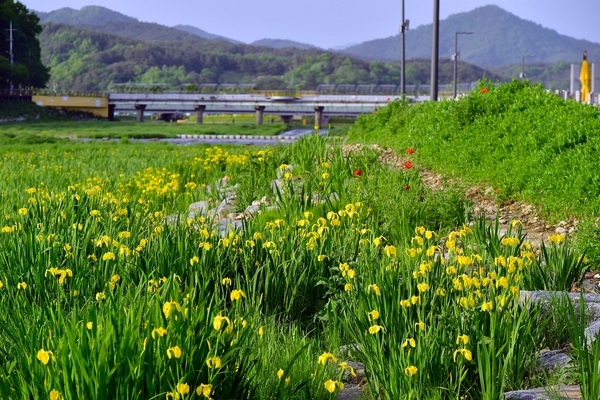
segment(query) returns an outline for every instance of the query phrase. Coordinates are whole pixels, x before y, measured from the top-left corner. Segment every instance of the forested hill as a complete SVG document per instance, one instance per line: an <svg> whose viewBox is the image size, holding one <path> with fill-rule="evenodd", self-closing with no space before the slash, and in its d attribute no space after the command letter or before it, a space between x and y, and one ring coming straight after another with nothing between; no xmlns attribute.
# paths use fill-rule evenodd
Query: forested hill
<svg viewBox="0 0 600 400"><path fill-rule="evenodd" d="M172 42L160 41L141 41L61 24L44 24L40 39L43 63L51 68L51 79L49 85L51 89L70 91L106 91L112 84L119 83L167 84L172 86L197 85L204 83L254 83L258 89L298 89L315 90L318 84L398 84L400 75L399 65L374 61L370 62L341 54L315 49L302 49L290 48L276 49L195 38ZM429 62L416 62L406 65L407 84L426 84L429 80ZM475 81L485 76L495 80L501 78L478 67L461 64L461 81ZM442 63L439 82L448 83L452 81L452 66L448 63Z"/></svg>
<svg viewBox="0 0 600 400"><path fill-rule="evenodd" d="M136 19L100 6L87 6L77 10L67 7L50 12L36 12L42 23L49 22L67 24L77 26L101 26L113 22L130 23L134 24L140 21Z"/></svg>
<svg viewBox="0 0 600 400"><path fill-rule="evenodd" d="M177 25L172 28L192 34L198 37L210 40L222 40L230 42L236 44L242 44L243 42L210 33L196 27L188 25Z"/></svg>
<svg viewBox="0 0 600 400"><path fill-rule="evenodd" d="M533 55L532 61L543 63L554 63L562 61L568 63L581 61L583 51L587 49L590 60L600 60L600 44L568 37L530 21L524 20L496 6L489 5L477 8L469 12L455 14L440 22L440 57L450 57L454 50L455 32L473 32L473 35L459 35L459 47L462 60L485 67L500 66L521 63L523 55ZM397 35L392 37L365 42L345 49L345 53L370 59L387 60L397 60L400 53L400 37ZM431 57L432 41L432 25L430 24L407 30L406 38L406 58Z"/></svg>
<svg viewBox="0 0 600 400"><path fill-rule="evenodd" d="M261 46L274 48L278 49L283 48L313 49L317 48L317 47L309 44L297 42L296 41L279 39L272 39L267 38L261 39L250 43L250 45L257 46Z"/></svg>
<svg viewBox="0 0 600 400"><path fill-rule="evenodd" d="M70 8L64 8L48 13L38 13L42 24L49 23L67 24L75 27L93 30L99 32L120 36L126 38L147 41L161 42L206 40L209 38L203 38L195 32L189 32L185 30L167 27L156 23L141 22L138 20L100 6L86 6L79 10L75 10Z"/></svg>

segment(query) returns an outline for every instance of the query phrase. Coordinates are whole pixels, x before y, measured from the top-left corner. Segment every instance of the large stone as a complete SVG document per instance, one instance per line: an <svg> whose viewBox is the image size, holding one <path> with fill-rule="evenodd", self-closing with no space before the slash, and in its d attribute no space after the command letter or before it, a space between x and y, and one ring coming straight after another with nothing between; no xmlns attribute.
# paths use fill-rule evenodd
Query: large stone
<svg viewBox="0 0 600 400"><path fill-rule="evenodd" d="M201 201L190 204L188 208L188 212L193 212L201 214L205 214L208 210L210 207L208 202L206 201Z"/></svg>
<svg viewBox="0 0 600 400"><path fill-rule="evenodd" d="M505 400L569 400L582 399L582 398L579 386L569 385L559 385L561 386L530 389L507 392L503 395Z"/></svg>
<svg viewBox="0 0 600 400"><path fill-rule="evenodd" d="M218 224L217 228L221 237L224 237L228 235L230 231L239 231L243 229L244 224L243 220L234 220L225 218L220 220Z"/></svg>
<svg viewBox="0 0 600 400"><path fill-rule="evenodd" d="M343 390L339 391L336 397L336 400L357 400L362 398L363 392L362 388L356 384L345 384Z"/></svg>
<svg viewBox="0 0 600 400"><path fill-rule="evenodd" d="M542 369L546 370L550 370L566 368L571 366L571 357L567 354L566 350L542 350L537 360L537 366Z"/></svg>
<svg viewBox="0 0 600 400"><path fill-rule="evenodd" d="M236 209L235 202L231 199L224 199L218 206L215 213L217 218L225 218L228 214L233 213L237 210Z"/></svg>
<svg viewBox="0 0 600 400"><path fill-rule="evenodd" d="M553 311L548 308L552 305L553 298L559 301L567 297L572 302L576 317L580 315L580 302L581 298L579 293L550 292L551 291L520 291L520 300L521 304L527 304L540 303L547 313ZM590 293L586 293L582 295L586 309L585 311L587 327L585 330L586 341L589 343L593 342L600 330L600 294Z"/></svg>
<svg viewBox="0 0 600 400"><path fill-rule="evenodd" d="M258 214L261 210L260 205L254 205L254 204L249 206L244 210L244 214L246 218L251 218Z"/></svg>

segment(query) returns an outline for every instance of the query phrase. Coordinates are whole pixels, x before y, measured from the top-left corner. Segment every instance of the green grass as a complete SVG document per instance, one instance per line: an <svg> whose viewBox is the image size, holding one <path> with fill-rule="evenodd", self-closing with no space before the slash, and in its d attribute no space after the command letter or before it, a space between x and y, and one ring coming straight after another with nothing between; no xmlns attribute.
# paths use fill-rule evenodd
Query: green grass
<svg viewBox="0 0 600 400"><path fill-rule="evenodd" d="M172 138L182 134L229 135L275 135L288 130L287 126L283 124L267 124L260 126L253 124L231 124L227 125L215 124L171 123L146 119L142 124L132 120L114 121L86 120L82 121L59 121L4 124L2 132L3 136L30 136L64 138Z"/></svg>
<svg viewBox="0 0 600 400"><path fill-rule="evenodd" d="M203 135L276 135L291 129L312 129L314 125L313 118L309 116L302 121L294 121L289 125L283 124L278 116L265 115L263 126L256 125L254 114L220 115L204 115L204 124L195 124L195 114L188 117L185 123L169 123L146 116L143 123L137 123L135 115L121 115L111 122L79 113L70 113L50 108L44 108L28 102L0 102L0 119L26 118L27 123L3 123L0 142L25 143L41 143L63 138L172 138L182 134ZM321 128L327 129L332 136L344 136L355 120L346 118L332 118L331 123Z"/></svg>
<svg viewBox="0 0 600 400"><path fill-rule="evenodd" d="M415 149L414 159L421 165L468 185L489 185L501 192L501 199L525 200L540 209L544 218L553 223L569 217L583 221L580 227L581 248L590 247L589 255L597 259L600 254L595 239L599 231L596 221L600 207L600 162L597 156L600 142L600 111L594 106L564 100L540 86L518 81L498 86L483 80L477 89L457 101L430 102L414 105L396 102L372 115L361 116L348 135L351 141L387 145L402 153L408 146Z"/></svg>

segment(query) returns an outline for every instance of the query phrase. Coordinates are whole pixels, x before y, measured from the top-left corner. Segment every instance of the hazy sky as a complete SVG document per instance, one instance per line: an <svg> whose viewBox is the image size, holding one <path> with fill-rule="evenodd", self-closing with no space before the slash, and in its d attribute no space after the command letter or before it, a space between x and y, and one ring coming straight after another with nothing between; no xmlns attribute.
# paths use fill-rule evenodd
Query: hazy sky
<svg viewBox="0 0 600 400"><path fill-rule="evenodd" d="M384 38L396 35L401 21L401 0L189 0L20 0L23 4L32 10L48 12L64 7L78 9L87 5L100 5L145 22L154 22L169 26L180 24L195 26L208 32L248 43L263 38L288 39L327 48L359 43L367 40ZM600 30L597 25L600 14L600 0L440 0L440 18L443 19L452 14L469 11L484 5L495 4L521 18L529 20L568 36L600 43ZM411 29L420 25L432 23L434 0L405 0L405 15L410 21Z"/></svg>

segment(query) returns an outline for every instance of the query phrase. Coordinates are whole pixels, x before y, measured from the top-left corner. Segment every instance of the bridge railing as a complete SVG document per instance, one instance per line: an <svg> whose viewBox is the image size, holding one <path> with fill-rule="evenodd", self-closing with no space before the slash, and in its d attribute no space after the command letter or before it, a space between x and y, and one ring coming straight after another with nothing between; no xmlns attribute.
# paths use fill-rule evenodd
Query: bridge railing
<svg viewBox="0 0 600 400"><path fill-rule="evenodd" d="M255 84L222 84L212 83L196 85L183 85L175 88L165 84L154 84L150 85L131 83L125 84L112 84L107 92L80 92L72 91L62 92L49 89L13 89L13 94L30 95L66 96L95 97L105 98L112 94L170 94L174 95L181 94L234 95L249 95L289 97L294 97L328 95L366 95L399 96L401 92L399 85L351 84L335 84L318 85L315 91L299 91L286 89L278 90L255 90ZM430 95L430 85L424 84L422 85L405 85L405 93L410 96ZM458 93L465 93L475 88L476 82L458 83L457 88ZM453 85L439 85L439 93L452 93ZM0 92L0 97L5 95L5 90Z"/></svg>

